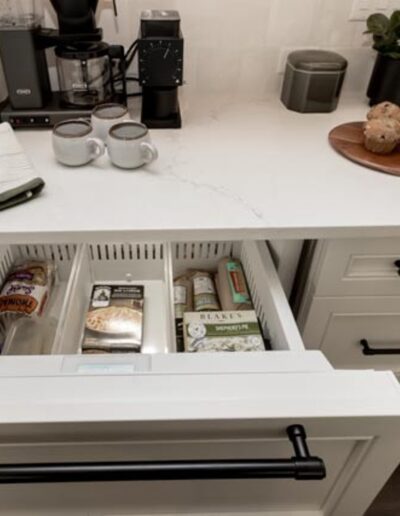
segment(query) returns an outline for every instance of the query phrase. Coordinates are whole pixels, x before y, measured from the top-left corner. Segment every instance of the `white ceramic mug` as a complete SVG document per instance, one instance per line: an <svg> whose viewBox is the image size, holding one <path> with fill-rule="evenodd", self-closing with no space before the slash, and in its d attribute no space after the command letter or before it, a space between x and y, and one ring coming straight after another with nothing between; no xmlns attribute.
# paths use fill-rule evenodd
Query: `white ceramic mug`
<svg viewBox="0 0 400 516"><path fill-rule="evenodd" d="M112 103L111 103L97 105L93 110L91 118L92 125L94 132L94 136L106 142L109 130L118 123L130 119L129 113L127 107L121 104Z"/></svg>
<svg viewBox="0 0 400 516"><path fill-rule="evenodd" d="M58 123L53 129L52 140L54 153L57 160L61 163L68 166L79 166L84 165L101 156L105 153L105 145L100 139L93 137L93 129L89 121L81 119L68 120Z"/></svg>
<svg viewBox="0 0 400 516"><path fill-rule="evenodd" d="M121 168L128 169L133 169L138 168L145 164L147 164L158 158L158 151L151 142L147 126L140 123L132 121L126 121L115 125L110 129L107 139L107 144L109 156L113 164Z"/></svg>

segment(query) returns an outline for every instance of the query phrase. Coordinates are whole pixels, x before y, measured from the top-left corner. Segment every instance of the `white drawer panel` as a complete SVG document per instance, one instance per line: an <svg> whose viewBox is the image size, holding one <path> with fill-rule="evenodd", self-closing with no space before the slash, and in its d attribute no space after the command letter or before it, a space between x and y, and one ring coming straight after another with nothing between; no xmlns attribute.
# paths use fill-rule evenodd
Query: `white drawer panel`
<svg viewBox="0 0 400 516"><path fill-rule="evenodd" d="M266 480L242 480L100 483L57 485L0 486L2 510L16 515L85 514L93 515L128 514L133 504L138 514L158 514L164 511L185 514L225 514L230 512L267 514L275 511L299 516L311 510L319 516L361 516L400 459L398 446L400 389L390 373L352 372L309 374L208 374L168 375L164 373L126 377L56 378L51 390L48 379L32 378L26 380L25 388L21 389L17 379L0 378L0 464L57 462L207 460L271 458L290 458L294 452L286 437L287 425L301 424L306 428L310 453L324 459L328 476L322 481ZM10 392L14 393L13 404L9 403Z"/></svg>
<svg viewBox="0 0 400 516"><path fill-rule="evenodd" d="M396 373L400 372L400 354L396 354L395 350L400 350L400 297L380 297L340 298L320 298L316 297L312 302L309 314L303 332L303 336L306 347L310 349L320 349L325 355L335 368L356 368L392 370ZM386 349L393 350L393 354L377 355L364 355L361 339L366 339L372 349L379 350Z"/></svg>
<svg viewBox="0 0 400 516"><path fill-rule="evenodd" d="M400 283L399 266L394 265L396 261L400 259L400 239L386 239L353 239L325 241L319 243L319 251L321 255L321 262L316 276L314 280L315 286L315 295L324 296L389 295L400 295Z"/></svg>
<svg viewBox="0 0 400 516"><path fill-rule="evenodd" d="M0 486L0 494L2 501L2 510L16 511L20 513L39 516L59 514L57 510L59 503L63 500L61 509L70 516L75 514L106 515L128 514L135 506L135 514L156 514L175 511L180 514L205 513L213 512L224 514L236 511L247 513L262 513L269 509L293 511L294 516L300 510L321 509L333 486L342 483L340 477L347 463L357 464L368 448L369 439L351 437L337 438L328 435L321 438L309 439L308 443L313 455L323 457L330 476L324 480L303 482L286 479L216 480L169 482L112 483L35 486ZM24 454L16 446L0 447L3 462L21 460L28 462L104 461L199 460L277 458L292 457L293 450L283 431L275 434L266 430L264 437L251 438L251 432L247 432L247 439L235 437L233 432L226 432L226 440L209 438L205 440L188 439L184 441L177 440L145 441L140 442L126 441L120 445L110 442L97 443L72 443L62 446L53 443L45 447L23 446Z"/></svg>

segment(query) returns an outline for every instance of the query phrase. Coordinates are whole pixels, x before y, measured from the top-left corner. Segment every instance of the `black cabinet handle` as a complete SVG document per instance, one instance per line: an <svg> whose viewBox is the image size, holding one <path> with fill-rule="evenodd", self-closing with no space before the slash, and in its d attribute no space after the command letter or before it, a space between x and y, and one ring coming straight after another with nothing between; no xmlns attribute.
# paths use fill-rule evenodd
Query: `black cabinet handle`
<svg viewBox="0 0 400 516"><path fill-rule="evenodd" d="M325 465L322 459L310 455L307 445L305 429L300 425L294 425L287 428L287 435L293 445L295 456L287 459L216 460L153 462L127 462L39 464L26 464L0 465L0 484L45 483L74 482L148 481L223 479L258 479L271 478L275 479L288 478L299 480L322 480L326 475Z"/></svg>
<svg viewBox="0 0 400 516"><path fill-rule="evenodd" d="M400 353L400 348L396 349L397 348L374 348L370 347L368 340L364 339L363 339L359 342L363 349L362 350L363 354L367 356L382 355L399 355Z"/></svg>
<svg viewBox="0 0 400 516"><path fill-rule="evenodd" d="M396 262L395 260L394 265L397 269L398 274L400 275L400 259L396 260Z"/></svg>

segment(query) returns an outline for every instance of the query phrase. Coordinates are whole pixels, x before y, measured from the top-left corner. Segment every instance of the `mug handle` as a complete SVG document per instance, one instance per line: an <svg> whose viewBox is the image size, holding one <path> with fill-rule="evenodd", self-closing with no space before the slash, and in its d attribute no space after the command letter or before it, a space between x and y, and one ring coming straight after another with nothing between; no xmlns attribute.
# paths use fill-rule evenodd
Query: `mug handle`
<svg viewBox="0 0 400 516"><path fill-rule="evenodd" d="M150 163L158 158L158 152L156 148L152 143L147 142L143 142L140 144L141 152L142 156L146 164Z"/></svg>
<svg viewBox="0 0 400 516"><path fill-rule="evenodd" d="M103 141L98 138L88 138L87 140L87 144L89 148L90 152L90 155L91 159L96 159L104 155L105 151L105 145Z"/></svg>

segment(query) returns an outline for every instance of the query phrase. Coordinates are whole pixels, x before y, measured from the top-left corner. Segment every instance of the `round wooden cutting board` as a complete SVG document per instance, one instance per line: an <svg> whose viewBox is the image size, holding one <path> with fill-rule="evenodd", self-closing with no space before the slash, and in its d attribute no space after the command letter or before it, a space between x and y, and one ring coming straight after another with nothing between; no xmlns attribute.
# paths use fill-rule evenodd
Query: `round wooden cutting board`
<svg viewBox="0 0 400 516"><path fill-rule="evenodd" d="M400 148L396 149L393 153L386 155L375 154L369 151L364 147L363 122L352 122L336 126L329 134L329 141L334 149L347 158L359 164L372 169L389 174L400 176Z"/></svg>

